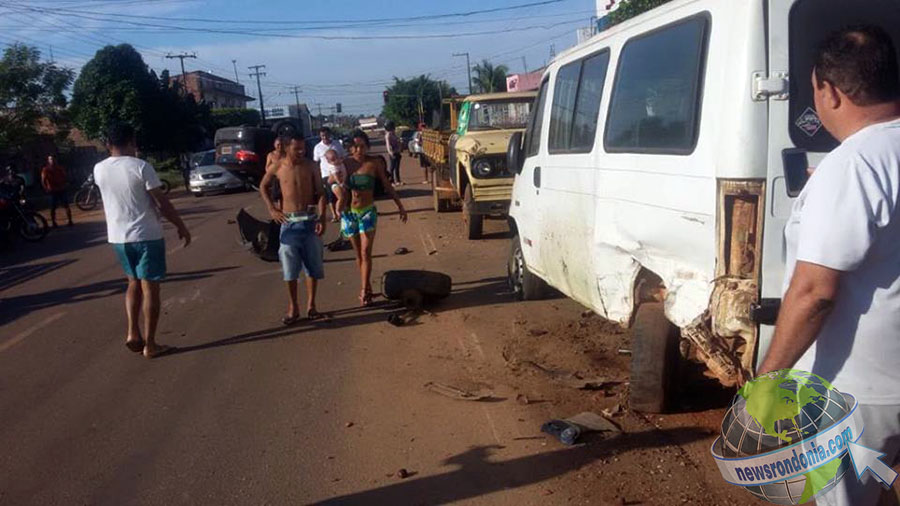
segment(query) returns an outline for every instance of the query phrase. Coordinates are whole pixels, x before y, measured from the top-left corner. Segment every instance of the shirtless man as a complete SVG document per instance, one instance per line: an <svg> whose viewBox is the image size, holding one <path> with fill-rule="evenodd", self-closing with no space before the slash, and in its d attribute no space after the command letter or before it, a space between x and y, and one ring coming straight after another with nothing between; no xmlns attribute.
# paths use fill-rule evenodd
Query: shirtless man
<svg viewBox="0 0 900 506"><path fill-rule="evenodd" d="M284 140L280 137L276 137L274 144L274 150L267 155L265 170L268 174L269 170L274 170L276 165L280 163L285 156L285 151ZM272 199L276 206L280 209L282 205L282 201L280 189L277 180L271 191Z"/></svg>
<svg viewBox="0 0 900 506"><path fill-rule="evenodd" d="M323 183L317 165L305 157L305 141L298 133L289 137L286 155L277 163L269 167L260 185L260 193L272 218L281 225L279 256L289 294L288 314L281 321L287 326L300 320L298 298L298 281L302 270L306 277L307 301L307 319L316 319L322 316L316 309L315 299L318 281L324 278L323 249L321 238L326 226L325 217L326 203ZM268 192L276 180L280 183L282 195L282 207L277 209Z"/></svg>

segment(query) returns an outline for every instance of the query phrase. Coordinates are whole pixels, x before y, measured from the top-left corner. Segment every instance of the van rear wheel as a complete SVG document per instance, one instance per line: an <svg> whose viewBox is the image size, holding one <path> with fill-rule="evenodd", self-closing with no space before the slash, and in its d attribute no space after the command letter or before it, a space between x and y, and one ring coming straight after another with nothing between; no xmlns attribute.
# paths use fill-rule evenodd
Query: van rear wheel
<svg viewBox="0 0 900 506"><path fill-rule="evenodd" d="M520 301L525 300L538 300L544 298L548 290L547 284L529 271L525 262L520 239L517 234L512 239L508 261L508 283L515 299Z"/></svg>
<svg viewBox="0 0 900 506"><path fill-rule="evenodd" d="M638 307L634 322L632 336L632 358L631 362L629 403L633 410L648 413L664 413L671 405L673 388L671 388L677 367L678 353L679 329L666 318L662 303L645 303Z"/></svg>

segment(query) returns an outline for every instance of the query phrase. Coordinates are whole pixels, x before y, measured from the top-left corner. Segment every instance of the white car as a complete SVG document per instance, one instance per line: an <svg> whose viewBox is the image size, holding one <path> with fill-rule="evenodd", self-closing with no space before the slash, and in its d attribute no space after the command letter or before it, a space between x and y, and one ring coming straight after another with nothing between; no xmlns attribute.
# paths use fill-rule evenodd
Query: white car
<svg viewBox="0 0 900 506"><path fill-rule="evenodd" d="M189 182L190 192L197 197L210 193L250 189L249 185L224 168L215 164L215 149L194 154L191 159L191 168Z"/></svg>
<svg viewBox="0 0 900 506"><path fill-rule="evenodd" d="M795 197L805 182L806 171L837 145L815 113L810 79L816 47L830 32L857 23L879 24L896 35L900 12L893 3L876 0L857 0L850 9L845 0L674 0L599 34L553 59L545 73L527 131L511 139L508 164L516 173L510 216L515 236L509 255L509 280L519 298L537 298L548 284L614 322L634 326L632 350L631 405L647 412L664 410L679 355L705 364L709 375L730 387L752 377L772 335L784 280L783 231Z"/></svg>

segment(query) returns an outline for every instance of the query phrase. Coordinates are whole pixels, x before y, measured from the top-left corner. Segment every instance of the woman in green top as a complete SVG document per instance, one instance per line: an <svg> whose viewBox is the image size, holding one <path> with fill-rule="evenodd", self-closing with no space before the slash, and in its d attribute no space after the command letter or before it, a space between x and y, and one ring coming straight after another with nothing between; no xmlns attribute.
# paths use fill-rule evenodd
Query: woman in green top
<svg viewBox="0 0 900 506"><path fill-rule="evenodd" d="M356 253L356 258L361 274L362 287L360 297L361 306L371 305L372 291L370 279L372 268L372 254L377 222L377 210L374 204L374 195L376 180L380 180L383 187L396 203L402 223L407 223L407 213L388 178L383 158L367 156L370 145L368 136L358 129L353 135L353 144L350 157L344 161L347 172L346 186L350 190L351 196L349 209L341 209L341 232L352 244Z"/></svg>

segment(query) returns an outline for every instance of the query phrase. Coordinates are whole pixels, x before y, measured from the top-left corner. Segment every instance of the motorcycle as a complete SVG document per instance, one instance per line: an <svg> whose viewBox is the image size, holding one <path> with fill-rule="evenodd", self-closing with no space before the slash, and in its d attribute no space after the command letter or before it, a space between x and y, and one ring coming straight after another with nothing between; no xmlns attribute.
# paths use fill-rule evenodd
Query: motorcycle
<svg viewBox="0 0 900 506"><path fill-rule="evenodd" d="M101 193L99 188L94 181L94 177L91 173L80 188L75 194L74 198L76 206L83 211L90 211L96 208L102 199ZM171 189L171 185L166 179L161 180L162 185L161 188L164 194L168 194Z"/></svg>
<svg viewBox="0 0 900 506"><path fill-rule="evenodd" d="M49 229L47 221L43 216L30 208L25 198L7 193L1 193L0 198L0 228L7 237L11 236L14 231L27 242L38 242L45 238Z"/></svg>
<svg viewBox="0 0 900 506"><path fill-rule="evenodd" d="M95 184L93 175L91 173L82 185L80 189L76 192L74 198L76 206L83 211L89 211L96 208L101 199L101 194L98 186Z"/></svg>

